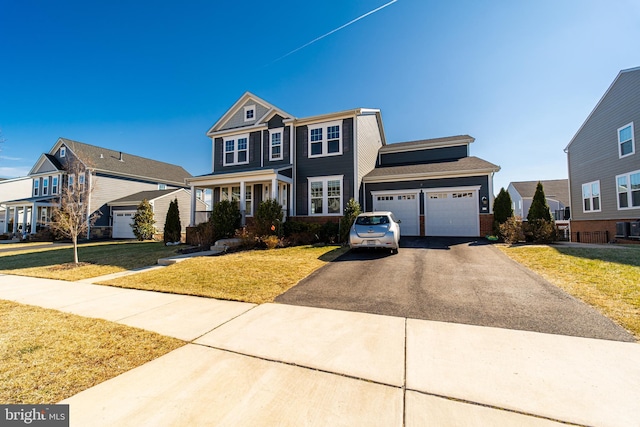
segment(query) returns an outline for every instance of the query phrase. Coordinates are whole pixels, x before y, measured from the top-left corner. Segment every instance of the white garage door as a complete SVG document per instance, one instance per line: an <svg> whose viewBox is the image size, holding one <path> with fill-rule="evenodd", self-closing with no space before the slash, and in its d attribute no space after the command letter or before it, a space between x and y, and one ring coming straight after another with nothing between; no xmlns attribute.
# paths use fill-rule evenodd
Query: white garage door
<svg viewBox="0 0 640 427"><path fill-rule="evenodd" d="M450 236L473 237L479 236L479 224L477 191L473 191L437 192L427 193L425 199L426 204L425 215L425 232L427 236Z"/></svg>
<svg viewBox="0 0 640 427"><path fill-rule="evenodd" d="M401 236L420 236L419 215L419 195L416 191L411 193L405 193L383 194L381 193L373 194L373 211L389 211L393 212L397 219L401 220L400 229Z"/></svg>
<svg viewBox="0 0 640 427"><path fill-rule="evenodd" d="M112 238L128 238L133 239L136 238L130 225L133 223L133 217L136 211L114 211L113 216L113 223Z"/></svg>

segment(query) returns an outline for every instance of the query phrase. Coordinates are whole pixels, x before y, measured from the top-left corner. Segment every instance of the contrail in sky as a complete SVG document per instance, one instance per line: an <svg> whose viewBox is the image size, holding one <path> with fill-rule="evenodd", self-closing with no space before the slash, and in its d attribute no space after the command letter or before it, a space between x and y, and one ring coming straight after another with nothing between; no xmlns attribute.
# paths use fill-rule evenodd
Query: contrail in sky
<svg viewBox="0 0 640 427"><path fill-rule="evenodd" d="M399 0L393 0L356 18L341 26L332 30L325 34L320 36L305 44L295 49L276 59L269 64L270 65L289 56L330 35L364 18L385 8L398 1Z"/></svg>

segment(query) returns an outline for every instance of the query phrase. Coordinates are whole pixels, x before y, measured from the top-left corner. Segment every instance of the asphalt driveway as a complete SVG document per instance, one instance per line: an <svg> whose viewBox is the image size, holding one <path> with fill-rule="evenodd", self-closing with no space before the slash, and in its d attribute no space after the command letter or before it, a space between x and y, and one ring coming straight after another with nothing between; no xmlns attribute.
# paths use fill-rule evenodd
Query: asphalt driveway
<svg viewBox="0 0 640 427"><path fill-rule="evenodd" d="M451 238L403 238L399 254L391 255L387 252L351 251L315 272L275 300L279 303L327 308L430 320L593 338L634 342L634 338L622 328L590 307L510 259L496 248L482 240Z"/></svg>

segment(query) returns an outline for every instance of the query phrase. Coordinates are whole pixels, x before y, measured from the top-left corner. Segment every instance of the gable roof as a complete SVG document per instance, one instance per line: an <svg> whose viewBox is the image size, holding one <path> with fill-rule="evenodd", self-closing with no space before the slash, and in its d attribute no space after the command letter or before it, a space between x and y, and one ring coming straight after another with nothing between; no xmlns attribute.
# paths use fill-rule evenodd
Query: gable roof
<svg viewBox="0 0 640 427"><path fill-rule="evenodd" d="M593 115L605 98L606 98L620 78L624 75L634 73L640 73L640 67L637 67L628 69L621 70L616 77L594 108L575 134L569 143L564 149L565 154L571 145Z"/></svg>
<svg viewBox="0 0 640 427"><path fill-rule="evenodd" d="M250 101L260 104L266 108L267 112L260 117L256 118L255 122L241 127L242 128L248 128L261 126L265 124L267 120L271 118L274 114L278 114L285 119L295 117L248 91L243 94L211 128L205 133L209 136L222 129L227 122L245 105Z"/></svg>
<svg viewBox="0 0 640 427"><path fill-rule="evenodd" d="M185 179L193 176L180 166L133 155L64 138L59 138L49 154L55 154L60 146L64 145L70 150L89 168L98 172L136 178L140 178L156 182L185 186Z"/></svg>
<svg viewBox="0 0 640 427"><path fill-rule="evenodd" d="M500 167L477 157L466 157L455 160L421 164L397 166L383 167L376 168L363 177L365 181L374 182L378 180L395 179L419 179L423 177L453 176L475 174L482 174L494 172L498 172Z"/></svg>
<svg viewBox="0 0 640 427"><path fill-rule="evenodd" d="M40 170L45 163L49 163L51 167L47 172L51 173L50 172L54 170L63 171L64 167L60 163L56 157L52 155L47 153L43 153L36 162L30 171L28 175L38 174L37 170Z"/></svg>
<svg viewBox="0 0 640 427"><path fill-rule="evenodd" d="M155 190L151 190L143 191L136 193L108 202L108 206L125 205L137 205L144 200L150 201L167 196L180 191L187 191L184 189L175 189Z"/></svg>
<svg viewBox="0 0 640 427"><path fill-rule="evenodd" d="M527 181L517 182L512 182L510 183L520 195L523 198L533 198L538 182L542 183L546 199L547 198L557 200L568 206L570 201L569 192L569 183L568 179L560 179L556 180Z"/></svg>
<svg viewBox="0 0 640 427"><path fill-rule="evenodd" d="M381 154L393 152L410 151L421 149L442 147L469 144L475 141L475 138L468 135L459 135L455 136L452 136L428 139L404 142L392 143L384 146L379 149Z"/></svg>

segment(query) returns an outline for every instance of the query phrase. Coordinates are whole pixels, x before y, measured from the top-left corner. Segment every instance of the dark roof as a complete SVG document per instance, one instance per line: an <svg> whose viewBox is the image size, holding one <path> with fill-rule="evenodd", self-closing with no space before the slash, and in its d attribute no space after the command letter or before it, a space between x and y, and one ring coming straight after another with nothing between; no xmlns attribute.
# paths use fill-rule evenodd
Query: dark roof
<svg viewBox="0 0 640 427"><path fill-rule="evenodd" d="M109 172L120 175L124 175L136 177L147 178L157 182L178 184L184 186L184 179L192 177L186 170L179 166L100 147L64 138L59 139L68 147L89 167L98 171ZM122 154L122 162L120 160Z"/></svg>
<svg viewBox="0 0 640 427"><path fill-rule="evenodd" d="M174 192L178 191L180 189L174 188L173 189L157 190L144 191L132 194L116 200L109 202L109 204L113 204L117 203L120 204L127 203L134 204L138 204L144 200L150 201Z"/></svg>
<svg viewBox="0 0 640 427"><path fill-rule="evenodd" d="M63 166L61 164L56 157L50 154L44 153L45 157L51 162L56 169L60 170L64 170Z"/></svg>
<svg viewBox="0 0 640 427"><path fill-rule="evenodd" d="M401 147L421 146L428 145L438 145L444 143L457 143L455 142L466 143L473 142L475 139L469 135L459 135L455 136L452 136L428 139L411 141L405 142L397 142L386 145L380 148L380 152L391 151L396 150Z"/></svg>
<svg viewBox="0 0 640 427"><path fill-rule="evenodd" d="M523 198L533 198L538 182L542 183L544 192L546 198L557 200L568 206L570 201L569 194L569 186L568 179L559 179L557 180L525 181L523 182L512 182L511 184Z"/></svg>
<svg viewBox="0 0 640 427"><path fill-rule="evenodd" d="M500 167L482 159L475 157L465 157L457 160L446 161L424 164L407 165L403 166L381 167L377 168L365 175L365 179L369 178L388 177L398 177L404 175L437 175L454 174L458 172L476 172L499 171Z"/></svg>

